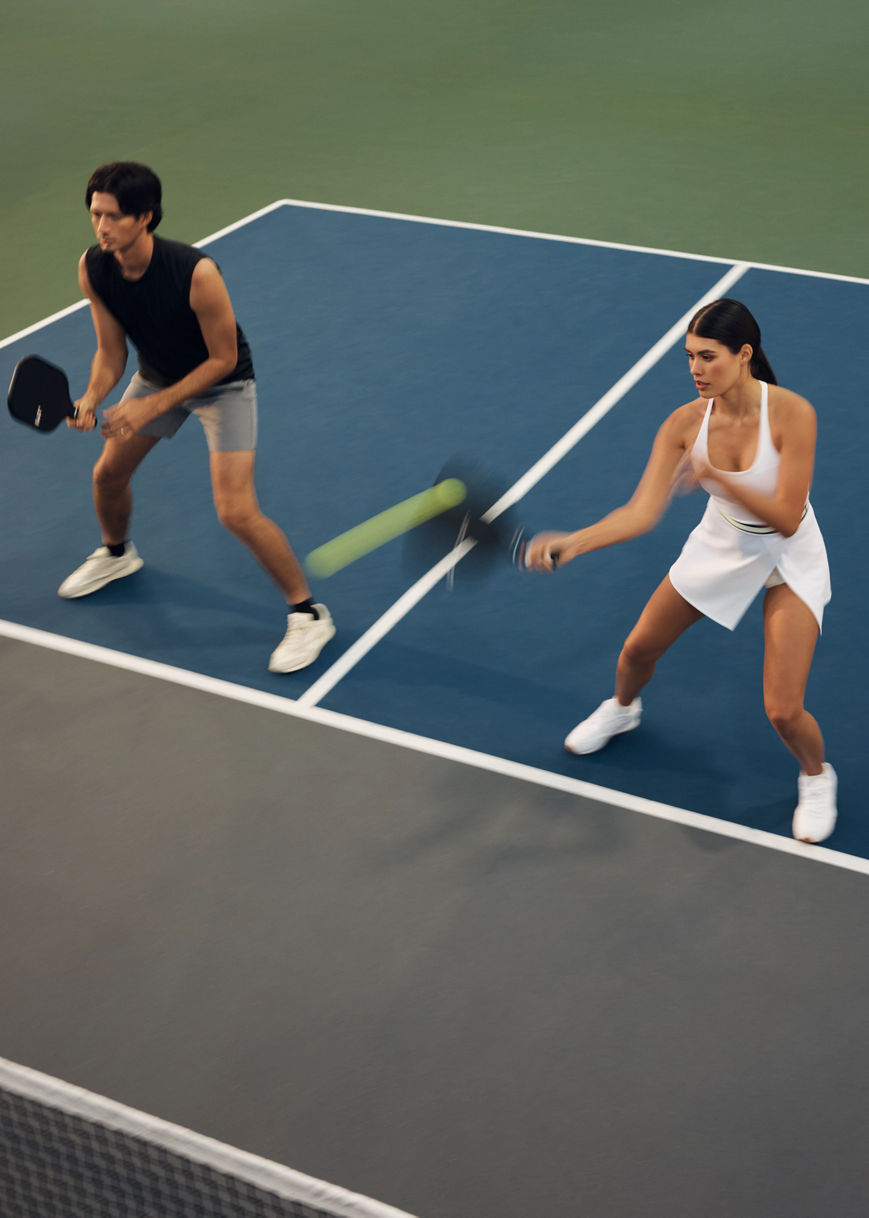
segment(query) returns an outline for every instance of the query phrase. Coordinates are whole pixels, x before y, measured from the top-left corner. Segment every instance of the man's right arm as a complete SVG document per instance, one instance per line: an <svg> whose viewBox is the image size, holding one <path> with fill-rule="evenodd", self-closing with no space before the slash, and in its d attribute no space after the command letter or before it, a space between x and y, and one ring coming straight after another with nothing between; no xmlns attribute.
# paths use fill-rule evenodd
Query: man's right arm
<svg viewBox="0 0 869 1218"><path fill-rule="evenodd" d="M99 405L120 380L126 366L127 354L126 338L123 328L95 292L90 282L86 265L86 255L82 255L78 269L79 285L83 294L89 301L97 342L97 349L92 362L89 381L85 392L77 401L78 413L76 418L68 420L69 426L81 430L92 430L96 425L95 413Z"/></svg>

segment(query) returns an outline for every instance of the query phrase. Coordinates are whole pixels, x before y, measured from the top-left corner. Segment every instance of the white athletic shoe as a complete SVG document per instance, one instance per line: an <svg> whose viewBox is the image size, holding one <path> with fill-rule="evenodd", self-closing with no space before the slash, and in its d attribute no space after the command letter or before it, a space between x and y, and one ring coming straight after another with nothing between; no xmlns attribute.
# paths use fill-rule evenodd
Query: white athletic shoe
<svg viewBox="0 0 869 1218"><path fill-rule="evenodd" d="M566 749L572 753L581 755L593 753L604 747L615 735L632 730L637 727L640 721L642 709L641 699L637 697L628 707L622 707L614 697L605 701L587 718L575 727L566 738L564 744Z"/></svg>
<svg viewBox="0 0 869 1218"><path fill-rule="evenodd" d="M832 766L825 762L821 775L807 775L801 772L798 779L799 800L793 816L793 837L811 844L821 842L831 835L835 827L837 816L836 794L837 790L837 776Z"/></svg>
<svg viewBox="0 0 869 1218"><path fill-rule="evenodd" d="M269 671L277 673L289 673L303 668L314 662L322 649L334 636L336 632L331 615L324 604L316 604L319 619L301 611L288 614L288 624L284 638L269 658Z"/></svg>
<svg viewBox="0 0 869 1218"><path fill-rule="evenodd" d="M58 596L69 599L80 597L93 593L114 580L131 574L142 568L143 562L132 542L127 542L124 555L113 557L106 546L101 546L90 555L83 564L65 579L58 589Z"/></svg>

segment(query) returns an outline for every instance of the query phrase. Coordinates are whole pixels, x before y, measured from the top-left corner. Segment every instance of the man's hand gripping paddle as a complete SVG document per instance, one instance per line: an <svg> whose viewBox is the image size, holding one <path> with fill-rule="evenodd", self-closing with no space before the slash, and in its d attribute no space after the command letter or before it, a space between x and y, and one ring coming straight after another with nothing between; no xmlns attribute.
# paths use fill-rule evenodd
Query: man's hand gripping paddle
<svg viewBox="0 0 869 1218"><path fill-rule="evenodd" d="M77 410L70 397L68 380L62 369L36 355L28 355L19 360L14 370L7 395L7 402L10 414L18 421L40 432L52 432L64 419L77 417Z"/></svg>

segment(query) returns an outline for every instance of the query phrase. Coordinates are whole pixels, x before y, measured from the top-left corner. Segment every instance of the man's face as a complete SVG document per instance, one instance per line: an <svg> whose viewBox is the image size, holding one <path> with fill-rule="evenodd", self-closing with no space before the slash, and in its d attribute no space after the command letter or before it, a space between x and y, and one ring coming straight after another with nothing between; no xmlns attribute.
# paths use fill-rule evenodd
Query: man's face
<svg viewBox="0 0 869 1218"><path fill-rule="evenodd" d="M138 216L123 213L115 196L108 193L95 191L92 196L90 206L91 221L100 247L104 252L123 253L131 248L146 230L152 216L151 211Z"/></svg>

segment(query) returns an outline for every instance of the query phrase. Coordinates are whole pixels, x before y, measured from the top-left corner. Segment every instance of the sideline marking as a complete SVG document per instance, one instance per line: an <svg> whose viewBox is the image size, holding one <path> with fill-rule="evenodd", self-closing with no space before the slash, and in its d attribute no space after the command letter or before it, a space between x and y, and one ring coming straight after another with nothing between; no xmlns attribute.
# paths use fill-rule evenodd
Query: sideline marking
<svg viewBox="0 0 869 1218"><path fill-rule="evenodd" d="M655 801L499 757L319 707L306 707L294 700L166 664L0 619L0 637L41 647L210 694L436 757L692 828L869 876L869 860L822 846L812 846L787 837Z"/></svg>

